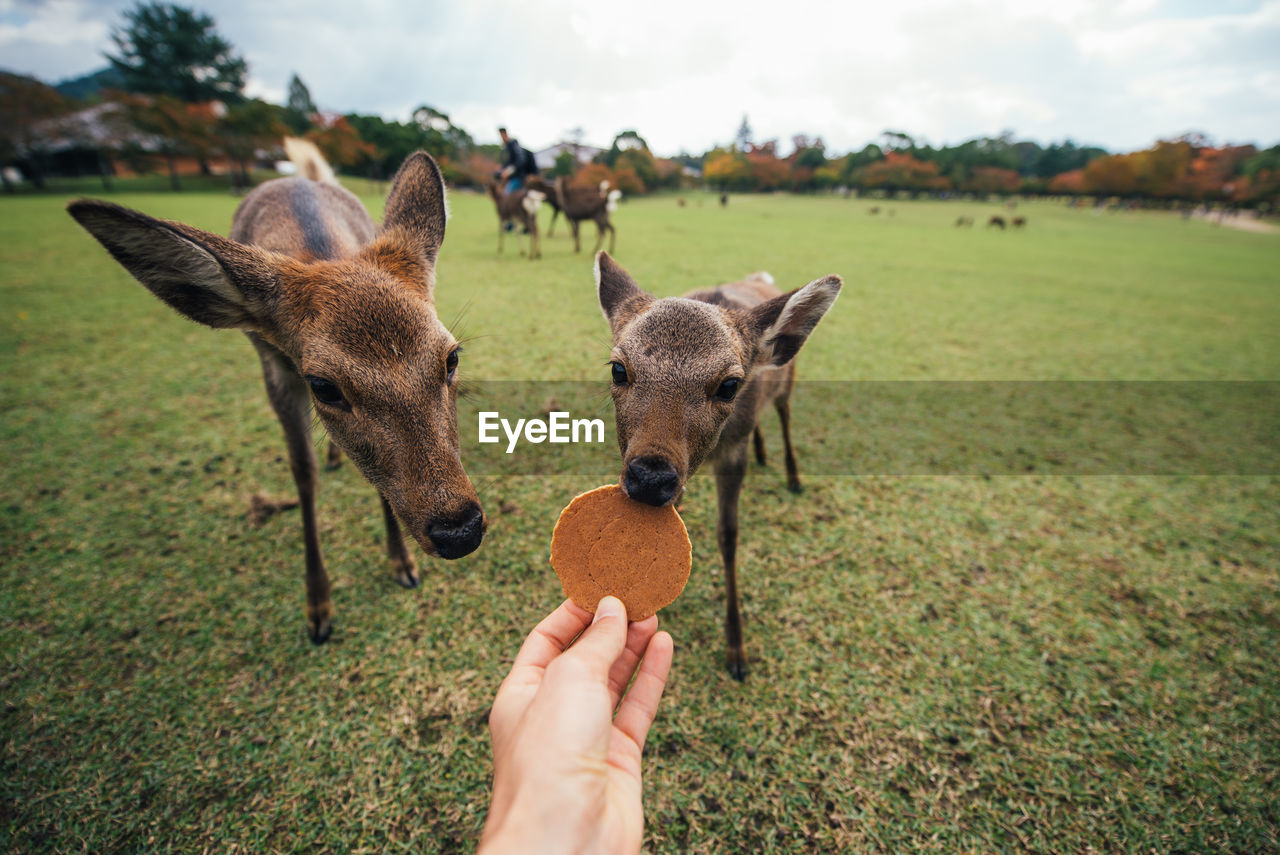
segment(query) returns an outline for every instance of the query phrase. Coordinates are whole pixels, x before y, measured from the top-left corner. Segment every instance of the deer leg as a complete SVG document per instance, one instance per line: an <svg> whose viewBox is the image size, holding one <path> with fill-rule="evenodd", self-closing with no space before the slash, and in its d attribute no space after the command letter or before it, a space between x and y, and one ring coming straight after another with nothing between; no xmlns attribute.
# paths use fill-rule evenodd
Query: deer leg
<svg viewBox="0 0 1280 855"><path fill-rule="evenodd" d="M559 210L553 208L552 218L549 224L548 233L548 237L553 236L556 220L559 215Z"/></svg>
<svg viewBox="0 0 1280 855"><path fill-rule="evenodd" d="M579 222L575 220L569 220L574 243L574 249L575 253L581 252L580 251Z"/></svg>
<svg viewBox="0 0 1280 855"><path fill-rule="evenodd" d="M605 227L598 219L595 223L597 227L597 243L593 251L593 255L599 252L603 244Z"/></svg>
<svg viewBox="0 0 1280 855"><path fill-rule="evenodd" d="M529 256L530 260L540 257L539 235L538 237L536 218L530 216L528 220L528 228L530 239L530 251Z"/></svg>
<svg viewBox="0 0 1280 855"><path fill-rule="evenodd" d="M331 470L338 468L341 464L343 455L340 447L330 438L328 446L326 458L326 469Z"/></svg>
<svg viewBox="0 0 1280 855"><path fill-rule="evenodd" d="M498 225L498 253L501 254L503 250L504 232L505 221L500 218Z"/></svg>
<svg viewBox="0 0 1280 855"><path fill-rule="evenodd" d="M610 254L615 254L616 234L616 230L610 221L606 223L610 233L610 243L609 250Z"/></svg>
<svg viewBox="0 0 1280 855"><path fill-rule="evenodd" d="M775 405L780 421L783 440L787 478L787 488L794 493L802 492L802 486L798 477L798 471L790 436L789 427L790 416L789 399L784 397L777 400Z"/></svg>
<svg viewBox="0 0 1280 855"><path fill-rule="evenodd" d="M306 563L306 615L309 637L316 644L323 643L331 635L333 610L330 591L330 582L323 561L318 540L315 505L317 477L317 461L311 441L311 402L307 384L293 369L286 358L272 347L251 336L259 353L269 400L283 428L292 472L298 492L302 518Z"/></svg>
<svg viewBox="0 0 1280 855"><path fill-rule="evenodd" d="M726 646L726 664L731 675L738 681L744 680L747 672L747 663L743 639L736 580L736 551L738 532L738 513L739 497L747 466L747 447L744 441L715 463L715 474L719 512L717 526L717 539L724 567L726 605L725 624Z"/></svg>
<svg viewBox="0 0 1280 855"><path fill-rule="evenodd" d="M386 498L379 494L387 533L387 550L392 566L393 574L398 584L406 588L418 587L419 582L414 561L406 547L398 521Z"/></svg>
<svg viewBox="0 0 1280 855"><path fill-rule="evenodd" d="M762 431L758 423L754 429L753 435L754 449L756 461L760 465L767 465L766 451Z"/></svg>

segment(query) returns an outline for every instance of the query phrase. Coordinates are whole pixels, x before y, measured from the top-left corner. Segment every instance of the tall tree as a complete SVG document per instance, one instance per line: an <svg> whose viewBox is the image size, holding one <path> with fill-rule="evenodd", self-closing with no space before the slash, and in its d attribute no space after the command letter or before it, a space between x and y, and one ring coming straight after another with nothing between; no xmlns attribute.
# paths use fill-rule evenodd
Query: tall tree
<svg viewBox="0 0 1280 855"><path fill-rule="evenodd" d="M448 115L429 105L421 105L413 112L412 117L421 134L421 146L438 159L445 157L461 164L474 146L474 141L468 132L453 123Z"/></svg>
<svg viewBox="0 0 1280 855"><path fill-rule="evenodd" d="M230 107L221 120L220 134L224 151L228 157L238 168L232 170L232 185L238 189L246 188L250 182L249 167L258 149L277 145L280 139L288 130L281 118L287 111L258 99L252 99Z"/></svg>
<svg viewBox="0 0 1280 855"><path fill-rule="evenodd" d="M295 134L304 134L312 125L312 118L318 111L309 90L296 73L290 79L284 119Z"/></svg>
<svg viewBox="0 0 1280 855"><path fill-rule="evenodd" d="M735 135L734 140L736 147L740 150L745 150L752 140L753 133L746 114L744 114L740 125Z"/></svg>
<svg viewBox="0 0 1280 855"><path fill-rule="evenodd" d="M216 32L213 18L182 6L156 2L140 4L124 13L126 23L113 31L111 36L118 53L105 56L121 76L125 90L145 95L169 95L189 104L216 100L234 103L241 99L248 65L235 51L232 45Z"/></svg>
<svg viewBox="0 0 1280 855"><path fill-rule="evenodd" d="M318 112L309 89L296 73L291 76L288 90L287 109L308 115Z"/></svg>

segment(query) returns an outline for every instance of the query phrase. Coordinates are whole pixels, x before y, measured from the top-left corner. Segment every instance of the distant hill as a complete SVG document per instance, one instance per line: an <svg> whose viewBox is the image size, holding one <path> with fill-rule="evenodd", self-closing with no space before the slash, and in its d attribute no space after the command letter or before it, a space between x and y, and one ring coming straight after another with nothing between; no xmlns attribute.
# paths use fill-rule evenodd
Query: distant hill
<svg viewBox="0 0 1280 855"><path fill-rule="evenodd" d="M61 82L54 87L61 95L80 100L96 98L102 90L108 88L121 88L122 80L117 71L110 67L106 67L97 71Z"/></svg>

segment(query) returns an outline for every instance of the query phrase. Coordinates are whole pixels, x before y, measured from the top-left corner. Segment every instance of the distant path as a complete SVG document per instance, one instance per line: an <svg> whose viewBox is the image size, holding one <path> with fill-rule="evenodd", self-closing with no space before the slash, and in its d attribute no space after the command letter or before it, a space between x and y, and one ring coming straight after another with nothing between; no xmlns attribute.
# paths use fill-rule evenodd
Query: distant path
<svg viewBox="0 0 1280 855"><path fill-rule="evenodd" d="M1280 228L1258 219L1242 215L1230 216L1224 216L1217 212L1209 212L1205 213L1195 213L1191 216L1197 219L1204 220L1216 224L1247 231L1262 233L1275 233L1280 232Z"/></svg>

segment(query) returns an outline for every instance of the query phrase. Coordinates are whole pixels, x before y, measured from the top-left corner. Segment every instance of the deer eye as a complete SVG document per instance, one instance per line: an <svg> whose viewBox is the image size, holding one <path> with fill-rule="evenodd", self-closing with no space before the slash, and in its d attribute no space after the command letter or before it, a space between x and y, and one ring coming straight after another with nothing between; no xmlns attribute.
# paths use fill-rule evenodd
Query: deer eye
<svg viewBox="0 0 1280 855"><path fill-rule="evenodd" d="M338 386L330 380L307 375L306 379L316 400L326 406L348 410L352 409Z"/></svg>
<svg viewBox="0 0 1280 855"><path fill-rule="evenodd" d="M734 400L741 386L741 380L738 378L729 378L721 382L714 395L718 401L730 402Z"/></svg>
<svg viewBox="0 0 1280 855"><path fill-rule="evenodd" d="M452 380L456 372L459 360L459 348L455 348L447 355L445 364L446 370L445 381L448 382Z"/></svg>
<svg viewBox="0 0 1280 855"><path fill-rule="evenodd" d="M611 367L613 384L619 386L625 386L628 382L628 376L625 366L619 362L615 361L610 363Z"/></svg>

